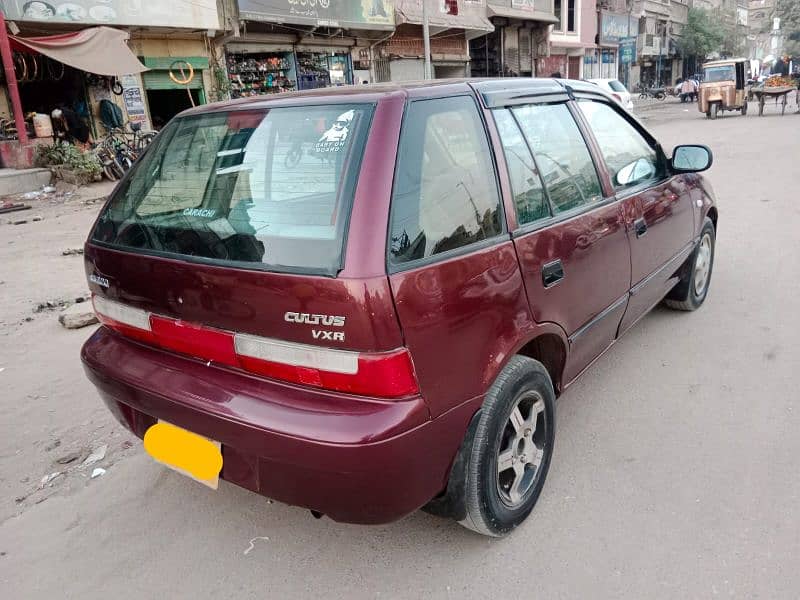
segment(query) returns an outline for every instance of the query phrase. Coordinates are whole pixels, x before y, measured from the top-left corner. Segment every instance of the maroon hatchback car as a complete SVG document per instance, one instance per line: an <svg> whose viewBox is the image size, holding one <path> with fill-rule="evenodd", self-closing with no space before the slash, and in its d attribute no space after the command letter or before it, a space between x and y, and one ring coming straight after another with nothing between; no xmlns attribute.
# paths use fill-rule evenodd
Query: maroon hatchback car
<svg viewBox="0 0 800 600"><path fill-rule="evenodd" d="M683 311L699 308L709 291L718 216L711 188L698 173L711 166L711 152L703 146L678 146L669 158L641 124L592 84L562 80L516 79L455 81L330 89L207 106L182 113L161 132L103 208L86 245L86 268L101 326L82 348L84 368L112 412L160 461L192 474L185 460L198 447L218 461L202 479L214 487L218 477L269 497L349 523L390 522L423 507L487 535L505 535L529 515L542 489L555 443L555 398L659 301ZM179 435L155 440L159 424Z"/></svg>

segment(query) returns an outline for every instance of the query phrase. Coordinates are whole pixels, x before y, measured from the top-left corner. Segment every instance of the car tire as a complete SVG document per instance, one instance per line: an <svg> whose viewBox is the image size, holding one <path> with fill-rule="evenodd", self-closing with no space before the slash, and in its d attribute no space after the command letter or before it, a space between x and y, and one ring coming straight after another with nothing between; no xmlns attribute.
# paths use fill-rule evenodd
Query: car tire
<svg viewBox="0 0 800 600"><path fill-rule="evenodd" d="M709 106L709 111L708 115L710 119L714 120L717 118L719 111L719 104L715 102Z"/></svg>
<svg viewBox="0 0 800 600"><path fill-rule="evenodd" d="M741 109L741 114L742 116L746 116L747 114L748 106L748 102L746 99Z"/></svg>
<svg viewBox="0 0 800 600"><path fill-rule="evenodd" d="M706 216L701 232L698 246L685 264L681 280L665 299L665 304L672 309L684 311L693 311L699 308L704 302L707 296L712 276L715 248L715 230L712 221Z"/></svg>
<svg viewBox="0 0 800 600"><path fill-rule="evenodd" d="M555 432L555 395L551 379L541 362L522 356L514 356L502 371L488 392L478 418L465 467L466 475L464 488L465 516L459 523L481 534L497 537L505 536L526 519L537 502L546 478L554 446Z"/></svg>

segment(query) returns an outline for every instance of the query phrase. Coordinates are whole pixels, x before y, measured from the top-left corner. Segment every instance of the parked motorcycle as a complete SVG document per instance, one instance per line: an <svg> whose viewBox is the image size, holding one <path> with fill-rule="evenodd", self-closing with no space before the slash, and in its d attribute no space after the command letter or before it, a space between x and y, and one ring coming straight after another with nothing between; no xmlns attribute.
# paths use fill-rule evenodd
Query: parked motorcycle
<svg viewBox="0 0 800 600"><path fill-rule="evenodd" d="M654 98L658 100L664 100L666 97L666 92L664 87L648 87L641 85L639 87L639 99L646 99L649 97Z"/></svg>

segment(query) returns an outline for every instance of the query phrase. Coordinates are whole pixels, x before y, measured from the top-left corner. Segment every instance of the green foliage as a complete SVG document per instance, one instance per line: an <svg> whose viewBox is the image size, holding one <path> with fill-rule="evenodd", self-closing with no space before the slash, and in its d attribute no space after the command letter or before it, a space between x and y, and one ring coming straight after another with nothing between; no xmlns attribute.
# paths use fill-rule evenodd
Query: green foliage
<svg viewBox="0 0 800 600"><path fill-rule="evenodd" d="M222 101L230 98L230 93L231 85L226 70L218 65L213 67L213 88L212 92L215 101Z"/></svg>
<svg viewBox="0 0 800 600"><path fill-rule="evenodd" d="M713 52L721 50L726 37L724 28L720 20L715 18L709 11L699 8L689 8L687 22L683 28L680 45L683 57L696 57L702 61Z"/></svg>
<svg viewBox="0 0 800 600"><path fill-rule="evenodd" d="M776 16L781 19L780 24L782 34L784 37L784 51L792 56L797 57L800 53L800 2L797 0L778 0L776 7Z"/></svg>
<svg viewBox="0 0 800 600"><path fill-rule="evenodd" d="M37 148L36 157L36 165L43 167L61 167L75 172L90 179L102 172L102 166L95 153L83 151L71 144L56 143L52 145L42 145Z"/></svg>

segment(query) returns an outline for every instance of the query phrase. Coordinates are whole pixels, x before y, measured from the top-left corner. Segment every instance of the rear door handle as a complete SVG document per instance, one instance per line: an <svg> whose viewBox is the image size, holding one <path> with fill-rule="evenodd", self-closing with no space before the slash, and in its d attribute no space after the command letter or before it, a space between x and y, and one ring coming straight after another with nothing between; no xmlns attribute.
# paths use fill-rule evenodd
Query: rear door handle
<svg viewBox="0 0 800 600"><path fill-rule="evenodd" d="M645 218L638 218L634 223L634 227L637 238L639 238L646 234L647 230L647 224Z"/></svg>
<svg viewBox="0 0 800 600"><path fill-rule="evenodd" d="M563 265L560 259L559 259L546 264L542 268L542 282L545 288L551 287L563 279L565 275Z"/></svg>

